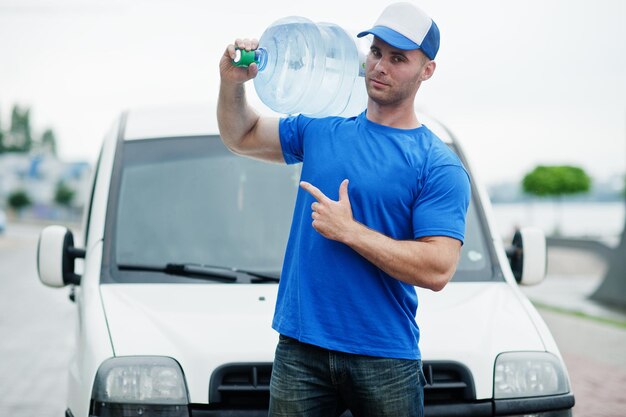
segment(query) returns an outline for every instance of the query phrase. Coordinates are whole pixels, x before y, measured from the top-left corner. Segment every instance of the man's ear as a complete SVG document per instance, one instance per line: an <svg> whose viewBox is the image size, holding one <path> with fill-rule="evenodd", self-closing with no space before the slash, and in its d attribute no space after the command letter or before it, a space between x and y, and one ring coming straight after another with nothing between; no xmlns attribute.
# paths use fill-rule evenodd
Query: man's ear
<svg viewBox="0 0 626 417"><path fill-rule="evenodd" d="M436 63L434 60L430 60L423 68L421 73L420 80L423 81L430 79L434 73L436 68Z"/></svg>

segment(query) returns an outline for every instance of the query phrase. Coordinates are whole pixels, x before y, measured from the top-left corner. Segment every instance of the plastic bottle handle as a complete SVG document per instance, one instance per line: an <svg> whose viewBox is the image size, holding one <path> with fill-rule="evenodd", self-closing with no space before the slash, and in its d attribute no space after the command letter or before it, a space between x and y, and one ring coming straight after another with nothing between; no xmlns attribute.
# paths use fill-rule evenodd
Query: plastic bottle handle
<svg viewBox="0 0 626 417"><path fill-rule="evenodd" d="M248 67L251 63L255 62L256 55L254 50L248 51L242 49L236 48L235 53L235 57L232 61L233 65L239 67Z"/></svg>

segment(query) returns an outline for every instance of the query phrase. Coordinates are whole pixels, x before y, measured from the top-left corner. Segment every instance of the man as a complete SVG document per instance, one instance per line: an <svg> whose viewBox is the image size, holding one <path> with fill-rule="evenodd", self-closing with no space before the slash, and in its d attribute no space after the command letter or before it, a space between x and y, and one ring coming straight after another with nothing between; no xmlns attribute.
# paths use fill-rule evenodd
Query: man
<svg viewBox="0 0 626 417"><path fill-rule="evenodd" d="M440 291L454 274L464 236L465 217L470 195L469 178L458 158L429 130L418 121L414 109L414 98L421 84L432 76L436 67L434 59L439 46L439 28L425 13L408 2L388 5L372 28L358 36L374 35L366 64L367 110L357 117L313 119L301 116L278 119L261 117L246 103L243 83L255 77L258 71L255 63L246 69L231 65L236 46L229 45L220 61L221 85L218 103L218 121L223 142L235 153L274 162L303 163L301 182L283 268L273 324L280 335L275 358L270 390L270 416L337 416L347 408L356 416L422 416L424 377L418 345L420 331L415 321L417 298L414 286ZM249 50L257 48L257 40L237 40L236 47Z"/></svg>

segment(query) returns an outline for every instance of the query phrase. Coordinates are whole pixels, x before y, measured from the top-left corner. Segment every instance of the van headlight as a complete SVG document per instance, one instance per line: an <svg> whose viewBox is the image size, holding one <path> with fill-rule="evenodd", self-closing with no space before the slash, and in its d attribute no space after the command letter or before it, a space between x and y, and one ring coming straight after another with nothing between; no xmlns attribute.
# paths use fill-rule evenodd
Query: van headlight
<svg viewBox="0 0 626 417"><path fill-rule="evenodd" d="M188 393L181 367L174 359L167 357L118 357L109 359L103 362L97 372L92 392L92 399L90 407L90 416L108 417L123 416L140 416L144 415L157 416L188 417Z"/></svg>
<svg viewBox="0 0 626 417"><path fill-rule="evenodd" d="M494 380L494 399L543 396L569 393L569 383L561 362L556 356L548 352L509 352L501 354L496 358Z"/></svg>

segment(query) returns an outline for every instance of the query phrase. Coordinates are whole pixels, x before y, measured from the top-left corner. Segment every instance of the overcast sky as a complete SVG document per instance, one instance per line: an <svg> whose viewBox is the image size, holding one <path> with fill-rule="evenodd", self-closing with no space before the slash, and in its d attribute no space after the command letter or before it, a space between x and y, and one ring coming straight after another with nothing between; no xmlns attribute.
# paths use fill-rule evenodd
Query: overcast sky
<svg viewBox="0 0 626 417"><path fill-rule="evenodd" d="M433 17L441 30L441 44L435 76L423 85L417 100L418 107L446 124L461 139L480 178L489 183L518 179L537 164L576 164L600 180L626 171L626 0L423 0L416 3ZM0 126L8 128L11 107L15 104L32 107L31 121L37 134L51 126L57 135L61 158L94 162L104 133L120 111L131 107L216 101L218 86L218 61L227 43L238 37L260 37L264 29L279 18L292 15L336 23L353 32L369 28L389 1L369 2L350 0L282 1L134 0L0 0Z"/></svg>

